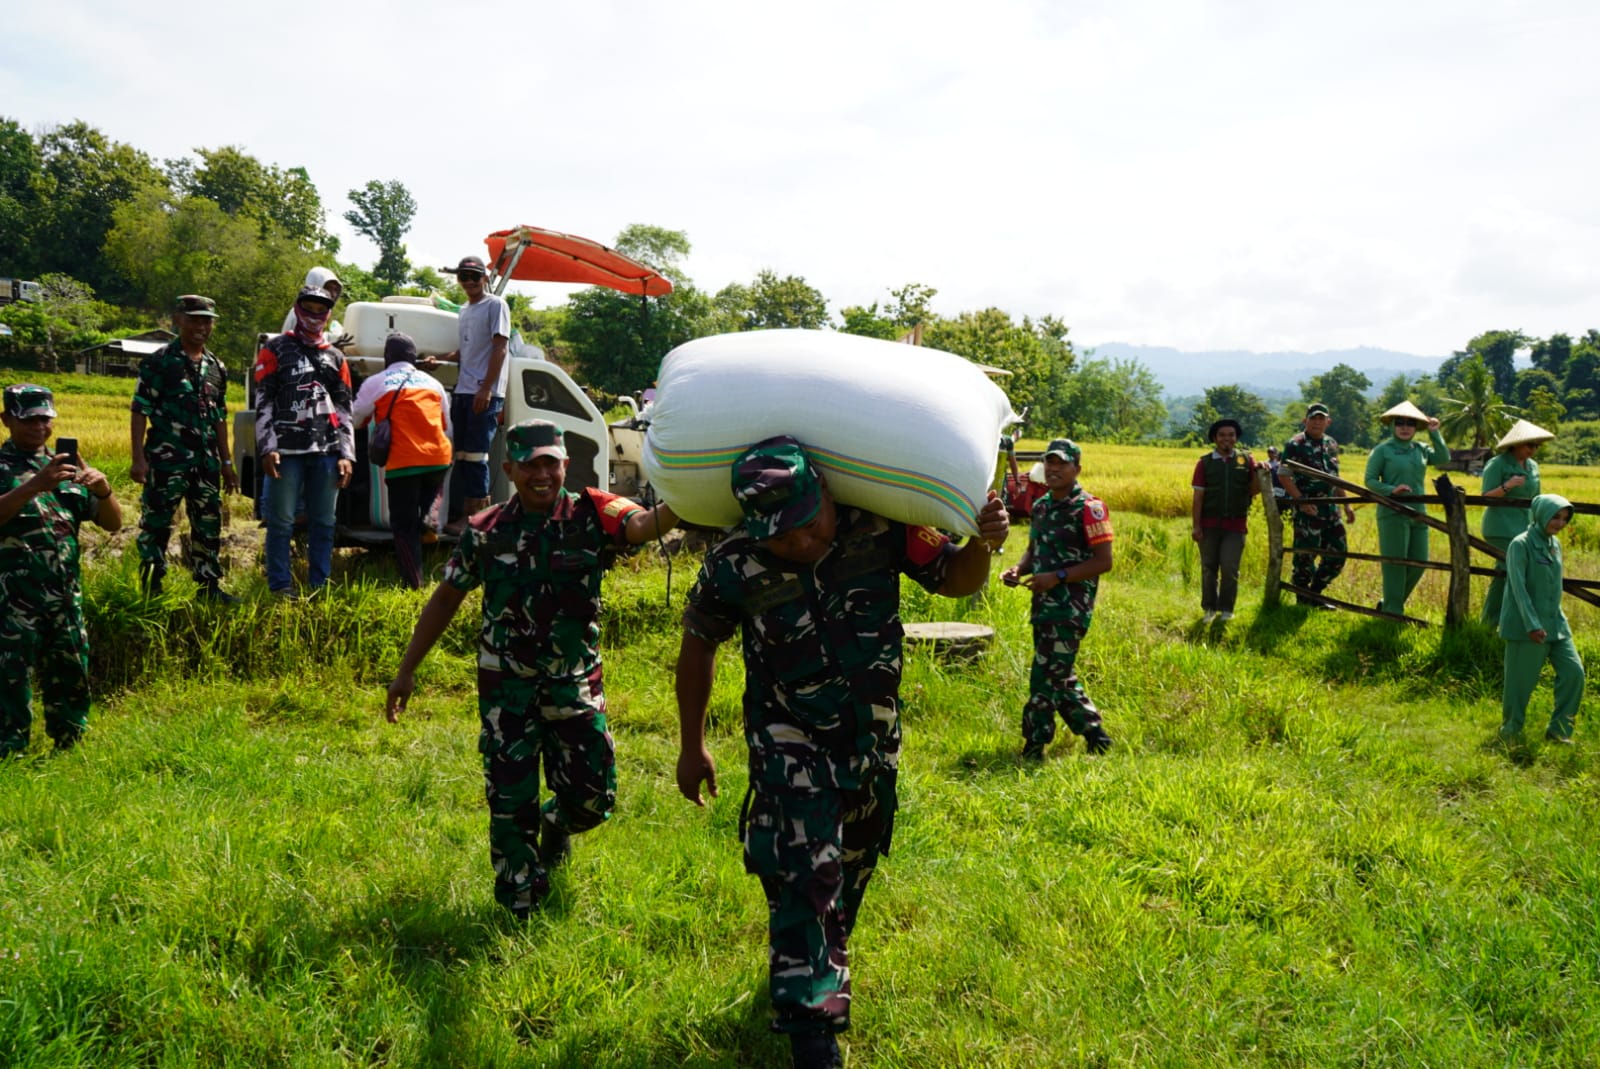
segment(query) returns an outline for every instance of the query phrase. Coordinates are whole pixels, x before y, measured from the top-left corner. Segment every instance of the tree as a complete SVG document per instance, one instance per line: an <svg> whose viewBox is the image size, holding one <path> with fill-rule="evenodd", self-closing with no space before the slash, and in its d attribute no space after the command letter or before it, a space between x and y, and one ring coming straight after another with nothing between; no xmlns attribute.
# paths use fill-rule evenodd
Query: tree
<svg viewBox="0 0 1600 1069"><path fill-rule="evenodd" d="M1096 441L1133 442L1160 434L1168 417L1160 384L1151 371L1137 360L1091 358L1078 363L1066 379L1063 420L1056 424L1070 437Z"/></svg>
<svg viewBox="0 0 1600 1069"><path fill-rule="evenodd" d="M1037 323L1026 317L1018 325L1003 309L991 308L976 312L965 312L954 319L936 318L926 325L923 344L1010 372L1012 377L1003 380L1003 387L1017 409L1028 408L1030 426L1046 428L1066 425L1066 380L1076 359L1065 325L1053 317L1046 317Z"/></svg>
<svg viewBox="0 0 1600 1069"><path fill-rule="evenodd" d="M692 250L686 232L633 223L618 235L616 250L651 266L674 282L674 292L656 299L630 296L597 286L574 295L568 302L562 322L547 323L548 313L530 324L546 352L562 351L585 384L617 395L644 388L655 381L662 356L678 345L706 332L713 317L712 301L695 287L679 264ZM553 331L559 327L559 344Z"/></svg>
<svg viewBox="0 0 1600 1069"><path fill-rule="evenodd" d="M1549 371L1536 366L1518 372L1515 380L1514 399L1519 406L1526 406L1533 391L1542 388L1559 398L1562 386L1560 378Z"/></svg>
<svg viewBox="0 0 1600 1069"><path fill-rule="evenodd" d="M749 288L732 283L718 293L714 301L719 318L729 331L791 328L822 329L830 326L826 298L800 276L779 277L771 269L763 269Z"/></svg>
<svg viewBox="0 0 1600 1069"><path fill-rule="evenodd" d="M1370 408L1365 394L1373 384L1364 373L1342 362L1330 370L1301 383L1302 399L1308 404L1318 401L1328 408L1330 419L1329 432L1337 442L1353 444L1366 444L1371 432Z"/></svg>
<svg viewBox="0 0 1600 1069"><path fill-rule="evenodd" d="M1557 333L1544 340L1534 339L1531 348L1531 356L1534 367L1544 371L1559 380L1565 373L1566 366L1571 355L1573 344L1570 335Z"/></svg>
<svg viewBox="0 0 1600 1069"><path fill-rule="evenodd" d="M1523 406L1525 417L1537 425L1549 429L1557 427L1568 413L1566 408L1560 401L1557 391L1539 385L1531 391Z"/></svg>
<svg viewBox="0 0 1600 1069"><path fill-rule="evenodd" d="M402 183L396 179L386 182L371 179L362 189L349 191L347 196L355 208L345 213L344 217L356 231L375 243L381 252L372 273L390 294L403 285L410 271L403 239L408 231L417 209L415 201Z"/></svg>
<svg viewBox="0 0 1600 1069"><path fill-rule="evenodd" d="M146 154L121 143L111 142L99 131L80 121L49 130L39 141L42 181L40 214L34 232L35 263L82 281L97 292L123 298L131 292L126 280L101 254L117 208L148 189L166 190L165 179Z"/></svg>
<svg viewBox="0 0 1600 1069"><path fill-rule="evenodd" d="M1241 425L1240 445L1259 444L1272 416L1261 398L1238 385L1224 385L1206 388L1204 402L1196 408L1191 419L1190 433L1198 440L1206 442L1210 425L1220 418L1231 418Z"/></svg>
<svg viewBox="0 0 1600 1069"><path fill-rule="evenodd" d="M1567 409L1569 419L1580 420L1600 418L1600 346L1592 344L1587 339L1574 347L1563 382L1562 400Z"/></svg>
<svg viewBox="0 0 1600 1069"><path fill-rule="evenodd" d="M106 240L105 258L137 281L136 295L150 308L167 310L178 293L202 293L217 301L219 317L210 345L229 367L242 372L255 357L257 332L277 329L316 256L282 233L274 224L264 231L257 219L229 215L208 198L197 196L168 197L160 191L150 190L116 210L115 225Z"/></svg>
<svg viewBox="0 0 1600 1069"><path fill-rule="evenodd" d="M875 302L868 307L852 306L844 308L841 312L842 325L840 330L844 333L893 341L901 336L902 330L891 318L879 314L879 305Z"/></svg>
<svg viewBox="0 0 1600 1069"><path fill-rule="evenodd" d="M218 205L227 215L253 218L264 227L273 225L305 249L338 253L339 241L325 230L326 215L318 193L305 168L282 169L264 164L238 147L228 146L216 149L195 149L199 163L187 158L166 161L166 173L172 189L185 195L205 197Z"/></svg>
<svg viewBox="0 0 1600 1069"><path fill-rule="evenodd" d="M1438 375L1439 384L1448 390L1460 375L1467 362L1474 356L1479 358L1491 375L1493 390L1502 397L1512 396L1515 376L1514 361L1515 352L1530 341L1521 331L1495 330L1476 336L1468 344L1465 350L1458 351L1442 365Z"/></svg>
<svg viewBox="0 0 1600 1069"><path fill-rule="evenodd" d="M1474 354L1462 364L1453 384L1455 396L1441 398L1444 409L1440 430L1447 440L1464 441L1470 436L1472 448L1483 448L1499 438L1508 429L1517 410L1503 402L1495 390L1493 376L1481 357Z"/></svg>
<svg viewBox="0 0 1600 1069"><path fill-rule="evenodd" d="M41 204L42 162L38 147L31 135L16 122L8 118L0 118L0 266L22 277L31 278L37 269L32 242L32 233Z"/></svg>

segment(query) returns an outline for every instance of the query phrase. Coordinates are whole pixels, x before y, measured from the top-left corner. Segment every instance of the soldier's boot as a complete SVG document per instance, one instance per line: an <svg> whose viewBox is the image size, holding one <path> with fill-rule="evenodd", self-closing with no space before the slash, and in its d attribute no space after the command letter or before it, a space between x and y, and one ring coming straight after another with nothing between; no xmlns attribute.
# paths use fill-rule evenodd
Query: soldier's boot
<svg viewBox="0 0 1600 1069"><path fill-rule="evenodd" d="M548 870L563 864L569 859L571 852L571 836L547 819L542 819L538 852L541 864Z"/></svg>
<svg viewBox="0 0 1600 1069"><path fill-rule="evenodd" d="M1112 748L1113 740L1101 725L1097 724L1085 730L1084 735L1087 752L1092 755L1104 754Z"/></svg>
<svg viewBox="0 0 1600 1069"><path fill-rule="evenodd" d="M141 590L147 598L156 598L162 593L163 573L153 565L144 564L140 566L139 580Z"/></svg>
<svg viewBox="0 0 1600 1069"><path fill-rule="evenodd" d="M201 585L199 595L203 599L219 605L234 605L239 603L239 598L226 592L221 589L219 582L212 580Z"/></svg>
<svg viewBox="0 0 1600 1069"><path fill-rule="evenodd" d="M1025 743L1020 756L1024 760L1028 761L1041 762L1045 759L1045 752L1046 744L1042 742L1030 741Z"/></svg>
<svg viewBox="0 0 1600 1069"><path fill-rule="evenodd" d="M842 1060L836 1037L830 1033L802 1033L791 1035L791 1050L794 1069L842 1069Z"/></svg>

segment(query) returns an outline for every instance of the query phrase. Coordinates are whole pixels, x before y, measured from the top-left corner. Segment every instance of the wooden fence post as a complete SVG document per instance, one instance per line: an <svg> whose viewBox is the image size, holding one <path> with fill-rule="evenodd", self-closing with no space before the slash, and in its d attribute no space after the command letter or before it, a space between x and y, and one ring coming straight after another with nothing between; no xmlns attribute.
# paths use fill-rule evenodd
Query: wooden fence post
<svg viewBox="0 0 1600 1069"><path fill-rule="evenodd" d="M1273 490L1273 481L1270 469L1267 465L1260 465L1257 475L1267 526L1269 560L1267 565L1262 608L1271 610L1280 604L1280 590L1283 555L1283 521Z"/></svg>
<svg viewBox="0 0 1600 1069"><path fill-rule="evenodd" d="M1447 475L1442 474L1434 480L1435 493L1442 499L1450 547L1450 582L1445 623L1447 628L1459 628L1470 619L1470 559L1471 549L1466 507L1462 500L1463 491L1455 487Z"/></svg>

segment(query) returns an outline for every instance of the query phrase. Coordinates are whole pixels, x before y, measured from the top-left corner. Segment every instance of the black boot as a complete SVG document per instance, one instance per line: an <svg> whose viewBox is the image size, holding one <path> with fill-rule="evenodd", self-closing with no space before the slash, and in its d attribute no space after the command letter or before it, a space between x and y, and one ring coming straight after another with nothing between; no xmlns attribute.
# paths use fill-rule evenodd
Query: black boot
<svg viewBox="0 0 1600 1069"><path fill-rule="evenodd" d="M147 598L154 598L159 597L162 591L163 573L151 565L142 565L140 569L140 589Z"/></svg>
<svg viewBox="0 0 1600 1069"><path fill-rule="evenodd" d="M570 857L571 849L570 836L547 819L542 819L539 847L538 852L541 864L547 869L552 869L564 863Z"/></svg>
<svg viewBox="0 0 1600 1069"><path fill-rule="evenodd" d="M830 1033L805 1033L790 1035L794 1069L842 1069L842 1059L835 1036Z"/></svg>
<svg viewBox="0 0 1600 1069"><path fill-rule="evenodd" d="M1087 752L1091 754L1103 754L1109 751L1113 744L1113 740L1105 731L1102 726L1097 724L1087 729L1084 734Z"/></svg>

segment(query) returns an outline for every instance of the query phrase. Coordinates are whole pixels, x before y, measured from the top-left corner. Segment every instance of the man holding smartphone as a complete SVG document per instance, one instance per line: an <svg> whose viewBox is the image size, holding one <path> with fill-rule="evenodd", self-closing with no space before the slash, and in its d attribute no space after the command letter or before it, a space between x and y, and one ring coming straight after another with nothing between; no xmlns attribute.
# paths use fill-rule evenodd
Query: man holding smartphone
<svg viewBox="0 0 1600 1069"><path fill-rule="evenodd" d="M46 730L58 750L72 747L84 733L89 709L88 650L79 582L79 526L86 519L110 532L121 529L121 509L104 473L80 465L69 453L52 453L46 448L56 420L52 391L42 386L16 383L3 390L3 421L9 437L0 448L0 585L7 595L0 602L0 758L23 752L29 745L32 719L29 671L36 671L42 696Z"/></svg>
<svg viewBox="0 0 1600 1069"><path fill-rule="evenodd" d="M138 543L141 581L149 597L160 594L166 567L166 552L179 502L186 504L191 534L191 571L203 597L225 604L238 600L221 590L220 542L224 483L229 493L240 488L229 446L225 403L226 375L223 364L206 347L217 316L213 300L196 294L178 297L174 317L180 335L159 352L143 360L131 408L132 479L144 486Z"/></svg>

